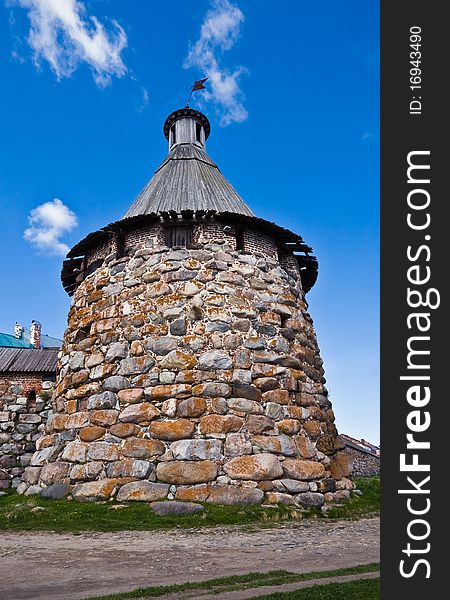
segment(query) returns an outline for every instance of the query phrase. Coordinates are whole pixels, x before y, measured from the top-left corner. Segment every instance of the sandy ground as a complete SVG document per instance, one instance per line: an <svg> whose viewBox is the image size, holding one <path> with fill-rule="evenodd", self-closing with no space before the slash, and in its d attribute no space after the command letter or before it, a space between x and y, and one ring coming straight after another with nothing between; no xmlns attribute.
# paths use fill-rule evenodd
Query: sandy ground
<svg viewBox="0 0 450 600"><path fill-rule="evenodd" d="M82 535L42 533L0 533L0 600L80 600L89 596L130 590L138 587L203 580L222 576L280 569L296 572L333 569L379 561L379 517L355 521L307 521L263 528L224 528L146 532L96 533Z"/></svg>

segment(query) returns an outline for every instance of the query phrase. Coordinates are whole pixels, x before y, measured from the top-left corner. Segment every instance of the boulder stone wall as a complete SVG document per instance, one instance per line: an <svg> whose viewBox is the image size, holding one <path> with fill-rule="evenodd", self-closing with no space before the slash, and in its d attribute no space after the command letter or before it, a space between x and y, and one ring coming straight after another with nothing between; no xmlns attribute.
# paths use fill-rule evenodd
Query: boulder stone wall
<svg viewBox="0 0 450 600"><path fill-rule="evenodd" d="M30 391L28 382L24 383L19 380L0 383L0 490L6 489L10 487L17 489L19 493L24 492L37 483L42 468L33 464L33 455L41 437L45 432L45 425L51 412L51 399L54 383L49 381L37 381L35 387L39 389ZM38 492L39 488L35 487L33 492Z"/></svg>
<svg viewBox="0 0 450 600"><path fill-rule="evenodd" d="M381 457L371 454L346 446L345 451L349 458L349 462L351 467L351 473L352 477L357 477L380 476Z"/></svg>
<svg viewBox="0 0 450 600"><path fill-rule="evenodd" d="M353 485L349 479L348 462L334 424L334 417L324 384L323 369L313 325L303 297L299 271L285 271L275 258L238 251L225 244L208 243L199 249L157 247L137 249L121 259L111 253L98 268L81 282L74 294L59 362L57 383L53 397L54 412L47 424L46 435L40 439L34 462L42 464L41 487L60 481L69 482L72 496L82 501L117 497L119 501L172 499L227 504L265 501L294 503L304 506L318 506L348 494Z"/></svg>

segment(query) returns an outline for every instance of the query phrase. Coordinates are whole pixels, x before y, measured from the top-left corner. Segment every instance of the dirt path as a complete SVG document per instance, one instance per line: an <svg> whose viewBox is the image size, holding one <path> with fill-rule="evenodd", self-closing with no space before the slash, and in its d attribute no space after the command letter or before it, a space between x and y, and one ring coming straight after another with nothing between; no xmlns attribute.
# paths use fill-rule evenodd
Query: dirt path
<svg viewBox="0 0 450 600"><path fill-rule="evenodd" d="M97 533L79 535L39 533L0 533L0 600L80 600L92 595L126 591L139 587L203 580L221 576L279 569L297 572L332 569L379 561L379 517L351 522L306 521L263 529L224 528L146 532Z"/></svg>

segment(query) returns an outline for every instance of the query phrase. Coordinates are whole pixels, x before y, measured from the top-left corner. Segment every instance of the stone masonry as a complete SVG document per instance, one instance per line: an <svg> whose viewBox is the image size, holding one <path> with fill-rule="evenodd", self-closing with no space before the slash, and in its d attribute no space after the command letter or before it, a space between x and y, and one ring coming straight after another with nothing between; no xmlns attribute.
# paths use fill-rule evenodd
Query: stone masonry
<svg viewBox="0 0 450 600"><path fill-rule="evenodd" d="M348 455L351 468L351 473L352 477L380 476L380 469L381 461L380 456L360 451L354 448L347 447L345 449L345 453Z"/></svg>
<svg viewBox="0 0 450 600"><path fill-rule="evenodd" d="M51 398L54 386L53 382L39 382L40 392L30 394L27 388L28 381L24 384L17 382L13 384L0 382L0 490L12 487L17 488L20 492L24 492L38 481L42 468L33 465L32 459L39 439L45 432L45 424L51 411ZM40 487L36 487L30 491L36 493L40 491Z"/></svg>
<svg viewBox="0 0 450 600"><path fill-rule="evenodd" d="M284 271L275 260L231 250L227 245L207 244L201 249L140 248L134 254L117 260L113 254L75 292L62 350L59 375L53 401L55 409L34 460L52 458L52 480L67 479L73 486L74 499L107 498L117 493L118 500L152 500L166 498L224 503L261 501L266 493L268 501L321 505L326 499L334 501L337 488L351 489L346 456L338 452L333 412L323 384L323 370L312 322L302 298L300 276Z"/></svg>
<svg viewBox="0 0 450 600"><path fill-rule="evenodd" d="M334 424L334 415L326 392L323 366L305 296L317 277L317 262L299 236L254 216L203 149L211 127L205 116L187 107L169 115L164 127L170 153L123 219L86 237L70 251L62 273L63 285L73 297L58 366L57 383L53 396L53 411L32 461L43 468L37 485L43 488L54 483L64 482L75 500L180 500L224 504L285 503L308 507L348 498L354 485L350 479L348 459Z"/></svg>

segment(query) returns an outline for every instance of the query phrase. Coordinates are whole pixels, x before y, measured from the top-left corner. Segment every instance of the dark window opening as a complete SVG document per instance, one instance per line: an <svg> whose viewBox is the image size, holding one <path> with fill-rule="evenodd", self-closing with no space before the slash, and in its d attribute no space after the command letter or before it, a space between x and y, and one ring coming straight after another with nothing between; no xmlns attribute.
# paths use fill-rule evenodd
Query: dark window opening
<svg viewBox="0 0 450 600"><path fill-rule="evenodd" d="M122 258L125 254L125 234L122 232L118 232L116 238L116 250L117 256L118 258Z"/></svg>
<svg viewBox="0 0 450 600"><path fill-rule="evenodd" d="M167 227L165 234L166 242L166 246L170 247L179 246L186 247L190 245L192 241L192 234L193 230L192 226L188 225L179 225L181 226Z"/></svg>
<svg viewBox="0 0 450 600"><path fill-rule="evenodd" d="M33 407L36 405L36 394L35 390L32 390L28 393L27 398L27 405L26 405L28 408Z"/></svg>
<svg viewBox="0 0 450 600"><path fill-rule="evenodd" d="M174 124L171 129L171 140L172 138L171 145L172 145L176 143L176 128Z"/></svg>
<svg viewBox="0 0 450 600"><path fill-rule="evenodd" d="M236 249L239 250L244 250L244 233L243 229L237 228L236 231Z"/></svg>
<svg viewBox="0 0 450 600"><path fill-rule="evenodd" d="M86 276L88 276L96 271L99 267L103 265L103 261L102 257L97 259L93 260L88 266L86 270Z"/></svg>
<svg viewBox="0 0 450 600"><path fill-rule="evenodd" d="M199 123L196 123L196 141L202 143L201 134L202 127L201 126Z"/></svg>
<svg viewBox="0 0 450 600"><path fill-rule="evenodd" d="M282 267L285 262L286 254L279 246L277 249L278 262L279 262Z"/></svg>
<svg viewBox="0 0 450 600"><path fill-rule="evenodd" d="M90 336L90 325L88 325L84 327L81 327L77 329L73 339L76 343L80 342ZM46 381L49 379L45 379Z"/></svg>

